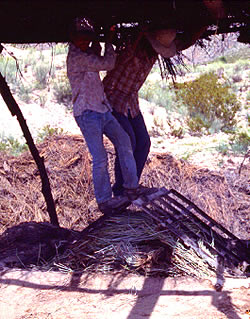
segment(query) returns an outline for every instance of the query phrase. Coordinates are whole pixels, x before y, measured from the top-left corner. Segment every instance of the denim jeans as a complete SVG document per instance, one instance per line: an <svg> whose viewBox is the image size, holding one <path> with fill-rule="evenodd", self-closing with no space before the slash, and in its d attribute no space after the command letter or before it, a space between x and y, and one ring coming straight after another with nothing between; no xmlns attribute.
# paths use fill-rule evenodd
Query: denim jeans
<svg viewBox="0 0 250 319"><path fill-rule="evenodd" d="M80 116L75 117L76 122L80 128L92 157L92 168L94 188L96 200L98 204L104 202L112 197L112 191L108 169L108 163L107 154L103 142L103 133L107 136L113 144L118 153L121 171L123 178L123 187L128 188L136 188L138 185L138 180L135 160L133 154L129 137L126 132L122 128L111 112L101 113L89 110L85 110Z"/></svg>
<svg viewBox="0 0 250 319"><path fill-rule="evenodd" d="M133 151L134 157L136 162L138 181L141 175L149 153L151 144L150 139L143 117L141 113L133 119L129 113L128 117L113 110L113 114L118 121L122 127L127 133L129 135ZM113 187L113 192L115 196L123 194L123 176L121 171L121 167L119 161L119 154L117 153L115 164L115 183Z"/></svg>

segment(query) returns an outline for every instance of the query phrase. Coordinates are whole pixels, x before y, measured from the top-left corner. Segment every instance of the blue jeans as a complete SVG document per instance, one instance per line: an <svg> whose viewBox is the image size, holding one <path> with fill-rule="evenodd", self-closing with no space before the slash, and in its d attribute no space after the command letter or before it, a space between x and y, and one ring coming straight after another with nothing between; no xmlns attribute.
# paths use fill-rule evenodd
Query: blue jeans
<svg viewBox="0 0 250 319"><path fill-rule="evenodd" d="M129 113L128 117L113 110L113 114L127 134L129 135L133 151L134 157L136 162L138 181L141 175L149 153L151 144L150 139L143 117L141 113L133 119ZM115 196L123 194L123 182L124 184L121 168L119 161L119 154L117 153L115 164L115 183L113 187L113 192Z"/></svg>
<svg viewBox="0 0 250 319"><path fill-rule="evenodd" d="M130 140L128 136L114 117L111 112L101 113L89 110L85 110L80 116L75 117L76 122L80 128L92 157L92 168L94 188L96 200L98 204L104 202L112 197L112 190L108 170L108 163L107 154L103 142L103 133L107 136L113 144L118 153L123 181L123 188L136 188L138 185L138 180L135 160L134 158Z"/></svg>

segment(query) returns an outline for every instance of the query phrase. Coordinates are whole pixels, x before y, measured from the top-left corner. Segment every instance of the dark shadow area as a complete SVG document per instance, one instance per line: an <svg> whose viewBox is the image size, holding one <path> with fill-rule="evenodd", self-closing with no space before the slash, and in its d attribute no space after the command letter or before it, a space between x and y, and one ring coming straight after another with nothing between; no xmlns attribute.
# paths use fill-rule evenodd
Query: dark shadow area
<svg viewBox="0 0 250 319"><path fill-rule="evenodd" d="M80 236L78 232L58 227L46 222L39 223L33 222L25 222L7 229L0 237L0 262L6 267L12 268L14 267L27 268L32 265L40 265L57 255L63 252L69 243L73 242L75 240L79 239Z"/></svg>
<svg viewBox="0 0 250 319"><path fill-rule="evenodd" d="M104 226L104 222L109 220L109 216L102 216L86 228L81 232L77 232L66 229L56 227L48 223L37 223L33 222L21 224L8 229L5 233L0 236L0 260L1 264L8 268L21 268L29 270L29 266L42 264L54 256L58 256L64 252L70 244L85 240L99 229L99 233ZM230 319L240 319L233 305L230 291L223 289L225 281L224 273L225 269L224 260L218 257L217 261L216 276L217 280L213 290L190 290L192 291L174 289L164 290L164 282L167 276L148 276L146 275L154 273L154 260L147 264L146 261L141 269L145 279L140 290L135 290L136 301L126 319L133 319L144 309L144 318L150 318L161 296L211 296L211 305ZM78 268L71 273L70 281L68 285L61 285L39 284L20 279L5 279L1 278L4 275L9 271L0 272L0 284L13 285L38 290L60 290L68 292L75 292L93 294L103 294L107 297L124 294L131 295L131 289L118 289L119 286L130 272L113 273L109 272L112 276L108 284L108 288L102 290L83 288L80 286L87 285L94 273L93 271L88 273L83 269ZM140 251L146 251L141 248L147 245L151 247L151 251L161 251L162 254L155 255L153 258L171 261L173 250L162 247L162 250L159 250L160 241L147 239L143 242L137 242L136 244ZM126 218L129 218L130 211ZM143 268L149 266L147 269Z"/></svg>

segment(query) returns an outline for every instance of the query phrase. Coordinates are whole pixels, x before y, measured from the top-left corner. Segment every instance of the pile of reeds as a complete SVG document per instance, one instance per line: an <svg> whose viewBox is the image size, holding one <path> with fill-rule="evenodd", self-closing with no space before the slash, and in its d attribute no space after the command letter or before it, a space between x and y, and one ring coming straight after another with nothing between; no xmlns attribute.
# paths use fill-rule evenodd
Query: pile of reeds
<svg viewBox="0 0 250 319"><path fill-rule="evenodd" d="M197 255L193 249L185 247L178 239L167 230L159 230L158 227L150 217L141 211L134 211L130 210L123 213L108 217L99 226L95 228L86 236L82 239L76 241L68 246L64 253L56 255L46 266L66 271L83 272L100 272L104 273L112 271L123 271L136 272L145 275L153 275L170 276L187 275L201 278L214 275L217 270L210 266L207 262ZM208 252L212 257L216 257Z"/></svg>

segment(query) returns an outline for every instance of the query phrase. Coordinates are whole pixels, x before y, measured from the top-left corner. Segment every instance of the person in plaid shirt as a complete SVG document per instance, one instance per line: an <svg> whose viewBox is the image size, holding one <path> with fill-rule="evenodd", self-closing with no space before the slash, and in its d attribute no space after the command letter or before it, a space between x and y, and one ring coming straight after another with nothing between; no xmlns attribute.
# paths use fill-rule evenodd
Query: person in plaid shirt
<svg viewBox="0 0 250 319"><path fill-rule="evenodd" d="M177 51L182 51L195 43L202 33L206 30L207 26L196 26L182 34L177 35L175 29L158 30L154 32L141 32L136 40L132 43L128 43L124 49L117 55L115 67L109 71L103 80L104 89L107 97L113 108L113 114L130 137L137 168L137 175L139 181L150 150L150 139L142 114L140 111L138 93L156 61L159 55L165 58L169 58L175 55ZM123 182L123 178L118 156L116 156L115 163L115 183L112 188L114 195L120 195L124 193Z"/></svg>
<svg viewBox="0 0 250 319"><path fill-rule="evenodd" d="M139 103L138 92L146 79L158 57L158 53L153 49L149 41L143 36L141 35L134 44L130 44L117 56L115 68L108 72L103 81L105 93L113 108L113 114L126 132L130 138L137 168L137 175L139 180L150 149L150 139L144 120L142 113L140 112ZM124 190L123 187L123 178L119 161L118 156L116 156L115 163L115 183L112 188L114 195L122 195Z"/></svg>

